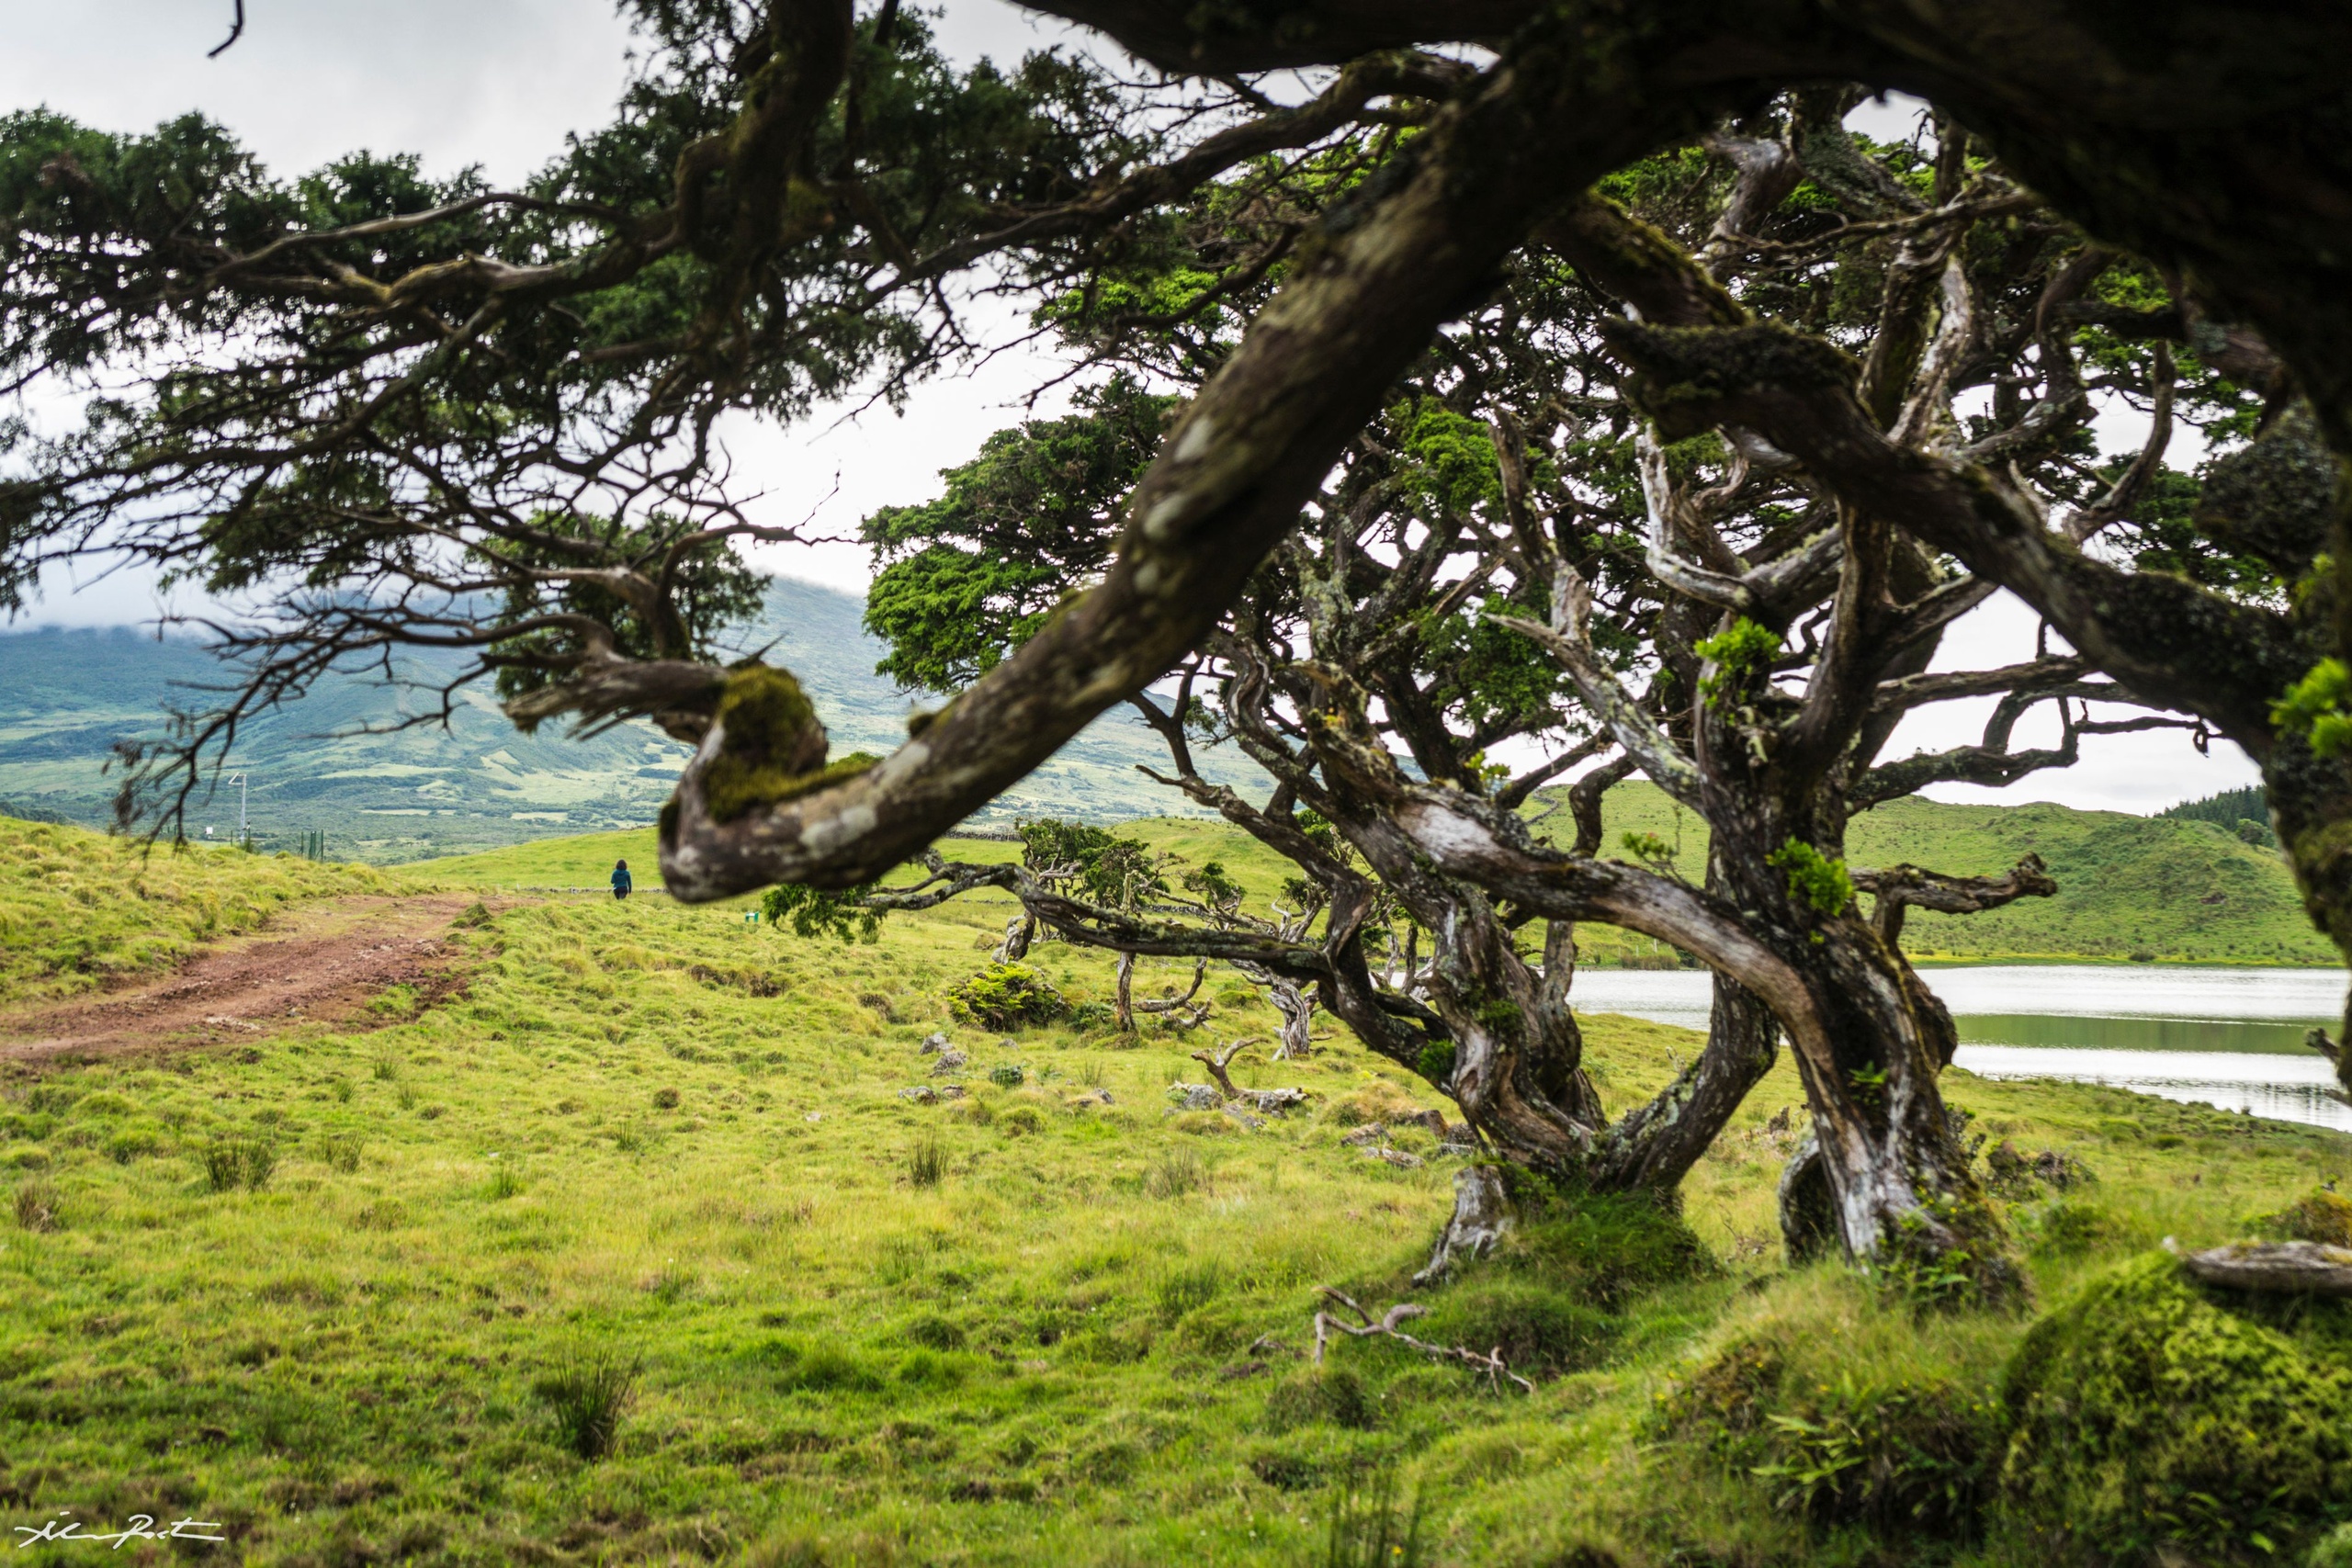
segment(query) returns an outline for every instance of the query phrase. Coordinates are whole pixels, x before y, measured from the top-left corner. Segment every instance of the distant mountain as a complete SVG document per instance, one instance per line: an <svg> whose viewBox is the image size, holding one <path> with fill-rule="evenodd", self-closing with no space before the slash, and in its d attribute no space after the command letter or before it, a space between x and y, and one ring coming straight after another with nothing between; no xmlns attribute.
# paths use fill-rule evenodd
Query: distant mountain
<svg viewBox="0 0 2352 1568"><path fill-rule="evenodd" d="M669 793L687 750L642 722L578 741L552 725L534 737L516 732L485 691L463 695L449 724L366 735L432 706L427 694L356 674L323 681L303 700L257 718L240 734L230 768L247 773L247 820L264 848L295 847L302 834L323 829L334 856L388 862L480 850L545 836L648 823ZM170 707L200 705L224 670L199 644L120 628L0 634L0 813L97 825L107 819L114 781L101 772L115 741L161 734ZM862 630L862 599L797 581L775 581L763 619L730 640L795 671L813 696L840 752L895 749L915 702L873 671L882 647ZM1165 768L1165 749L1140 719L1123 708L1104 716L982 815L991 819L1049 814L1097 821L1187 811L1184 801L1134 771L1136 762ZM234 835L239 807L237 785L220 787L191 818L191 831ZM1247 759L1213 750L1203 759L1212 775L1241 787L1262 781ZM437 666L417 659L407 672L421 681Z"/></svg>

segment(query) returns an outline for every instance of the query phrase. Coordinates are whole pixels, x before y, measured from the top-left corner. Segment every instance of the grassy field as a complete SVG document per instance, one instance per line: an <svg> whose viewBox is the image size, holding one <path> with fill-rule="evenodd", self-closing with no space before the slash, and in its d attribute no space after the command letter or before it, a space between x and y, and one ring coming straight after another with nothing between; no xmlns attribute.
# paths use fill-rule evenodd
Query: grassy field
<svg viewBox="0 0 2352 1568"><path fill-rule="evenodd" d="M370 869L246 853L226 846L155 847L67 827L0 819L6 835L0 861L0 1000L28 1001L70 995L171 964L202 942L257 928L289 901L325 895L386 890L384 876Z"/></svg>
<svg viewBox="0 0 2352 1568"><path fill-rule="evenodd" d="M942 993L983 964L1001 913L970 907L889 923L874 946L802 944L718 907L492 897L487 922L456 932L474 968L465 993L424 1012L393 993L368 1031L300 1027L247 1046L17 1072L0 1087L0 1153L20 1224L0 1236L0 1512L28 1527L65 1507L105 1529L132 1512L225 1520L239 1561L281 1563L702 1562L788 1564L1496 1563L1536 1567L2072 1561L2002 1464L2028 1431L2006 1402L2026 1342L2165 1238L2218 1242L2352 1171L2352 1139L2097 1089L1948 1080L1981 1135L2078 1162L2097 1180L2063 1192L2028 1179L2001 1200L2033 1278L2030 1310L1931 1312L1837 1265L1786 1266L1772 1225L1772 1185L1792 1137L1770 1120L1802 1098L1784 1061L1686 1184L1680 1215L1596 1201L1541 1212L1503 1257L1440 1289L1413 1287L1460 1163L1397 1117L1439 1097L1340 1038L1295 1065L1245 1053L1244 1083L1306 1087L1309 1111L1256 1127L1170 1103L1201 1038L969 1030L946 1017ZM1324 1284L1373 1306L1419 1301L1426 1338L1508 1349L1532 1396L1381 1341L1340 1340L1321 1375L1306 1359ZM1589 1021L1595 1077L1616 1106L1654 1089L1694 1045L1681 1031L1603 1017ZM245 857L188 859L179 902L331 892L342 872ZM2351 1373L2352 1313L2317 1307L2290 1324L2242 1326L2335 1378ZM598 871L609 842L508 850L472 863L484 885ZM1967 1505L1937 1510L1838 1489L1886 1456ZM12 893L11 932L55 930L85 906L51 880ZM1048 944L1037 963L1073 1001L1108 994L1107 962ZM962 1099L920 1103L936 1029L970 1054ZM1272 1032L1247 987L1215 983L1216 1040ZM61 831L0 822L0 854L56 853ZM1400 1169L1341 1141L1374 1120L1417 1165ZM1411 1497L1422 1517L1412 1552L1383 1551L1379 1525L1407 1526ZM2300 1553L2309 1513L2264 1537ZM608 1453L587 1459L607 1406L619 1414ZM87 1562L89 1549L47 1548L25 1561Z"/></svg>

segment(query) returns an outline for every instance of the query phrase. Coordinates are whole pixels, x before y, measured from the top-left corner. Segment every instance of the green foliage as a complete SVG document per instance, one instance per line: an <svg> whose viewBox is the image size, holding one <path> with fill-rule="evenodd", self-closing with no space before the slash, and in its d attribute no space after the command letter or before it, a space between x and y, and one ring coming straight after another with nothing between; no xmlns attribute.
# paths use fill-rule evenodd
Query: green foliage
<svg viewBox="0 0 2352 1568"><path fill-rule="evenodd" d="M548 1408L560 1445L582 1460L594 1461L609 1456L617 1445L620 1427L634 1399L643 1359L607 1349L579 1348L561 1366L534 1382L532 1393Z"/></svg>
<svg viewBox="0 0 2352 1568"><path fill-rule="evenodd" d="M1636 863L1663 874L1671 874L1676 864L1675 849L1657 834L1628 832L1623 835L1621 840L1622 847Z"/></svg>
<svg viewBox="0 0 2352 1568"><path fill-rule="evenodd" d="M1019 820L1014 828L1023 843L1024 864L1034 871L1060 873L1069 877L1074 891L1083 899L1109 908L1131 911L1144 898L1169 891L1165 876L1170 858L1156 852L1140 840L1089 824L1053 818Z"/></svg>
<svg viewBox="0 0 2352 1568"><path fill-rule="evenodd" d="M2287 690L2271 706L2271 724L2281 735L2303 736L2313 754L2327 759L2352 751L2352 676L2343 660L2330 656L2318 661L2303 678Z"/></svg>
<svg viewBox="0 0 2352 1568"><path fill-rule="evenodd" d="M864 903L881 887L879 883L867 883L840 892L788 883L773 886L763 895L760 906L766 922L779 928L788 925L796 936L806 940L828 934L845 943L859 940L869 944L877 941L883 912Z"/></svg>
<svg viewBox="0 0 2352 1568"><path fill-rule="evenodd" d="M995 1031L1054 1022L1069 1015L1069 1003L1039 970L1022 964L997 964L948 989L945 997L951 1012L961 1021Z"/></svg>
<svg viewBox="0 0 2352 1568"><path fill-rule="evenodd" d="M1712 702L1724 694L1736 692L1753 677L1768 673L1782 645L1781 637L1765 626L1743 616L1736 619L1730 628L1693 644L1694 652L1712 668L1700 682L1702 699Z"/></svg>
<svg viewBox="0 0 2352 1568"><path fill-rule="evenodd" d="M1416 1070L1431 1084L1442 1087L1450 1081L1456 1064L1456 1048L1451 1042L1432 1041L1423 1046L1416 1065Z"/></svg>
<svg viewBox="0 0 2352 1568"><path fill-rule="evenodd" d="M2278 1544L2345 1516L2341 1476L2352 1458L2352 1373L2315 1359L2290 1337L2232 1312L2189 1281L2171 1256L2153 1253L2094 1279L2030 1329L2008 1370L2002 1393L2011 1430L2000 1478L2012 1505L2044 1530L2098 1552L2127 1558L2172 1542L2232 1561L2272 1554Z"/></svg>
<svg viewBox="0 0 2352 1568"><path fill-rule="evenodd" d="M1818 850L1792 836L1768 858L1768 863L1783 872L1791 898L1822 915L1835 918L1854 904L1856 892L1844 861L1824 856Z"/></svg>
<svg viewBox="0 0 2352 1568"><path fill-rule="evenodd" d="M1108 561L1125 495L1150 462L1173 399L1150 392L1125 373L1077 394L1078 412L1058 419L1035 421L989 435L974 461L944 471L945 494L917 506L884 508L865 519L864 533L881 569L869 591L865 625L890 649L876 669L906 687L954 692L980 676L1035 633L1071 592L1098 574Z"/></svg>

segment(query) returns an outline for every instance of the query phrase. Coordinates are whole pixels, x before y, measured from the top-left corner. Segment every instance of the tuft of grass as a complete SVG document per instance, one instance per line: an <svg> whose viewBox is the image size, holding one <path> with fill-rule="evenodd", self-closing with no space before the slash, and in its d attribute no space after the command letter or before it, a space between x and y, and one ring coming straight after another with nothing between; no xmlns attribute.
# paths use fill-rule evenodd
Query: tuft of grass
<svg viewBox="0 0 2352 1568"><path fill-rule="evenodd" d="M1323 1568L1420 1568L1429 1562L1423 1539L1428 1511L1427 1492L1417 1490L1408 1508L1400 1500L1396 1468L1392 1465L1381 1467L1367 1490L1351 1480L1335 1494L1328 1517Z"/></svg>
<svg viewBox="0 0 2352 1568"><path fill-rule="evenodd" d="M54 1185L47 1180L31 1180L17 1187L15 1201L17 1221L20 1227L28 1231L41 1233L55 1231L62 1226L62 1207L60 1196Z"/></svg>
<svg viewBox="0 0 2352 1568"><path fill-rule="evenodd" d="M617 1445L621 1427L634 1399L642 1367L642 1357L626 1357L610 1348L575 1348L564 1363L533 1382L532 1393L549 1410L560 1445L584 1461L595 1461L610 1455Z"/></svg>
<svg viewBox="0 0 2352 1568"><path fill-rule="evenodd" d="M935 1134L925 1134L918 1139L910 1151L908 1160L909 1178L911 1185L919 1189L934 1188L940 1184L945 1169L945 1156L941 1142Z"/></svg>
<svg viewBox="0 0 2352 1568"><path fill-rule="evenodd" d="M511 1163L502 1161L493 1168L485 1186L484 1194L487 1199L493 1201L503 1201L519 1195L526 1188L520 1171Z"/></svg>
<svg viewBox="0 0 2352 1568"><path fill-rule="evenodd" d="M217 1192L235 1190L258 1190L269 1181L279 1159L276 1145L266 1139L215 1138L202 1149L199 1157L209 1188Z"/></svg>
<svg viewBox="0 0 2352 1568"><path fill-rule="evenodd" d="M335 1171L345 1174L355 1174L360 1168L367 1147L365 1139L357 1134L328 1134L320 1140L319 1156L321 1161Z"/></svg>
<svg viewBox="0 0 2352 1568"><path fill-rule="evenodd" d="M1167 1150L1145 1170L1142 1186L1146 1195L1158 1199L1174 1199L1206 1189L1210 1179L1207 1167L1196 1150L1185 1145L1178 1145Z"/></svg>

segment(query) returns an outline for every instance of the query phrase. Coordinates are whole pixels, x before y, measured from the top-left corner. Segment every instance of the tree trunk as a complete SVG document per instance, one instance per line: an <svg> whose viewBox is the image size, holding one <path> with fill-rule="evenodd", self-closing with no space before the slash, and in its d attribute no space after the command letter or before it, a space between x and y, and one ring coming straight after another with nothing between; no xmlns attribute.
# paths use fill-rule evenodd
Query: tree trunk
<svg viewBox="0 0 2352 1568"><path fill-rule="evenodd" d="M1283 1021L1274 1059L1305 1059L1311 1052L1311 1022L1316 1002L1296 982L1275 976L1266 983L1270 999Z"/></svg>
<svg viewBox="0 0 2352 1568"><path fill-rule="evenodd" d="M1133 1033L1135 1030L1132 1003L1132 980L1136 956L1133 951L1121 951L1117 957L1116 978L1116 1006L1115 1027L1120 1033Z"/></svg>
<svg viewBox="0 0 2352 1568"><path fill-rule="evenodd" d="M1813 1118L1812 1137L1836 1232L1849 1252L1934 1295L1972 1290L1996 1301L2014 1294L2021 1286L1999 1221L1977 1184L1940 1097L1937 1077L1952 1055L1954 1033L1949 1013L1921 983L1906 960L1860 917L1850 912L1820 921L1805 941L1779 943L1780 956L1802 975L1825 1038L1796 1055ZM1782 1183L1783 1227L1797 1256L1818 1227L1819 1202L1802 1153Z"/></svg>
<svg viewBox="0 0 2352 1568"><path fill-rule="evenodd" d="M994 956L998 963L1017 963L1026 958L1038 926L1035 919L1024 912L1008 922L1004 938Z"/></svg>

